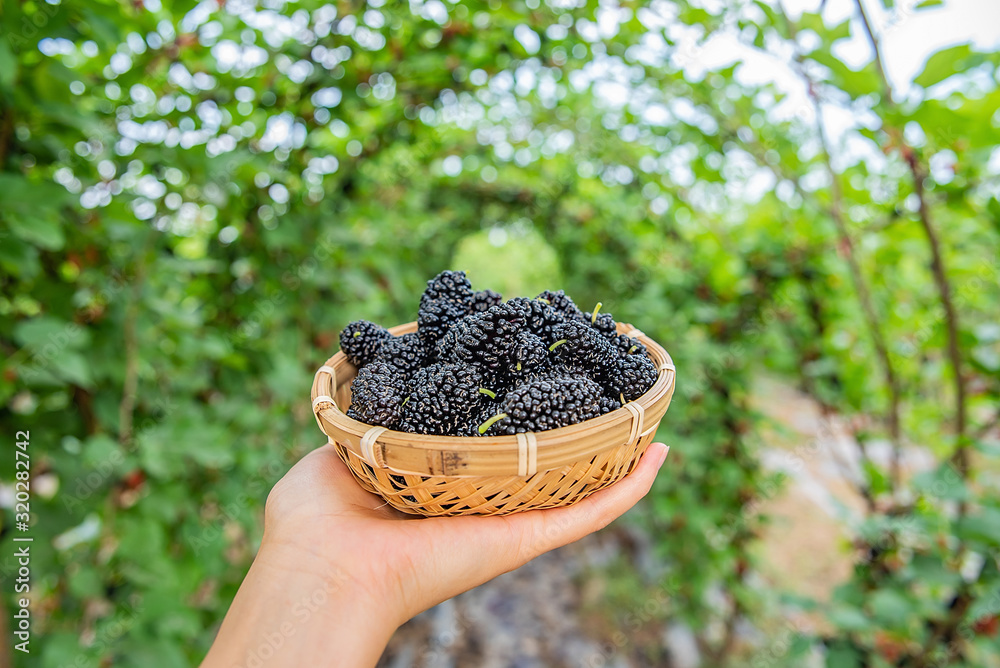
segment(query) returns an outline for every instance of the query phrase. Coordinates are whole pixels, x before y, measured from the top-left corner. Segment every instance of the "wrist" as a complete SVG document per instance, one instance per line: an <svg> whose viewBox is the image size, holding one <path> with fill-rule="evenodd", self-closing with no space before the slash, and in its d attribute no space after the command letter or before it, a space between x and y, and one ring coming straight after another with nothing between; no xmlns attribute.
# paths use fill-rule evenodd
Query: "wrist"
<svg viewBox="0 0 1000 668"><path fill-rule="evenodd" d="M320 665L335 657L339 666L374 666L399 622L378 607L379 602L344 568L337 565L333 558L321 559L318 555L285 543L271 542L265 539L233 603L204 666L252 666L263 662L270 666Z"/></svg>

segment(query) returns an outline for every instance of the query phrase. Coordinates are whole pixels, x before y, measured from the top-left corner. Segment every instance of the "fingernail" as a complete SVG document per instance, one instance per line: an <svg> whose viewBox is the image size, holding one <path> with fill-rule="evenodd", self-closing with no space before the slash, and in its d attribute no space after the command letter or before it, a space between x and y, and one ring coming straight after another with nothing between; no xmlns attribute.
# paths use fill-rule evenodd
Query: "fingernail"
<svg viewBox="0 0 1000 668"><path fill-rule="evenodd" d="M664 462L669 451L669 446L663 448L658 461L657 466L658 470Z"/></svg>

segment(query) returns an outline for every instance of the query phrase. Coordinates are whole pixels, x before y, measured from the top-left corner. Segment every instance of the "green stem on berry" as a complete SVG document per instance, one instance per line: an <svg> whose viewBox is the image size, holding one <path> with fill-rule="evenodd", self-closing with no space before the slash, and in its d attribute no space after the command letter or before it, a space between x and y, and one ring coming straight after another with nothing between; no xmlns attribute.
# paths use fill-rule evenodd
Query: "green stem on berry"
<svg viewBox="0 0 1000 668"><path fill-rule="evenodd" d="M403 401L401 405L401 407L405 406L408 401L410 397L408 395Z"/></svg>
<svg viewBox="0 0 1000 668"><path fill-rule="evenodd" d="M500 420L507 417L507 413L499 413L480 425L478 428L478 433L483 434L494 424Z"/></svg>
<svg viewBox="0 0 1000 668"><path fill-rule="evenodd" d="M565 339L560 339L552 344L549 348L550 353L551 352L553 351L559 346L566 343L568 341Z"/></svg>
<svg viewBox="0 0 1000 668"><path fill-rule="evenodd" d="M521 371L522 367L521 363L519 362L518 362L515 369L517 371Z"/></svg>
<svg viewBox="0 0 1000 668"><path fill-rule="evenodd" d="M591 319L592 324L596 322L596 318L598 313L603 305L602 302L597 302L592 314Z"/></svg>
<svg viewBox="0 0 1000 668"><path fill-rule="evenodd" d="M545 304L549 305L551 302L547 299L539 297L538 296L537 300Z"/></svg>
<svg viewBox="0 0 1000 668"><path fill-rule="evenodd" d="M357 338L359 335L360 337L362 333L361 331L357 331L353 333L352 338Z"/></svg>
<svg viewBox="0 0 1000 668"><path fill-rule="evenodd" d="M489 389L480 387L482 388L479 388L479 392L488 396L492 399L496 399L496 393Z"/></svg>
<svg viewBox="0 0 1000 668"><path fill-rule="evenodd" d="M635 345L634 345L630 347L627 354L632 354L639 348Z"/></svg>

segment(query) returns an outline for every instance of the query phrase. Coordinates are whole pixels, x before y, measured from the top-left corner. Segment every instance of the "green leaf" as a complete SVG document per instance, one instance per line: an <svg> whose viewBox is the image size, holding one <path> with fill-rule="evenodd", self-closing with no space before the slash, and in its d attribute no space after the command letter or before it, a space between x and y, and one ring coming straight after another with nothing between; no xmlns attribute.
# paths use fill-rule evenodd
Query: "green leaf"
<svg viewBox="0 0 1000 668"><path fill-rule="evenodd" d="M67 351L53 361L52 371L61 379L71 384L86 388L93 386L93 381L88 361L82 354L74 352Z"/></svg>
<svg viewBox="0 0 1000 668"><path fill-rule="evenodd" d="M867 459L863 465L866 476L871 492L876 496L890 491L891 485L887 475L883 470Z"/></svg>
<svg viewBox="0 0 1000 668"><path fill-rule="evenodd" d="M914 489L935 498L960 501L969 499L969 491L960 474L950 464L945 463L930 471L922 472L914 476L912 483Z"/></svg>
<svg viewBox="0 0 1000 668"><path fill-rule="evenodd" d="M854 648L842 642L838 642L827 651L826 664L826 668L858 668L862 665L860 656Z"/></svg>
<svg viewBox="0 0 1000 668"><path fill-rule="evenodd" d="M869 599L869 604L873 614L880 622L892 627L898 627L904 624L913 607L910 601L902 594L892 589L884 589L875 592Z"/></svg>
<svg viewBox="0 0 1000 668"><path fill-rule="evenodd" d="M925 88L935 85L957 73L967 70L975 60L981 60L982 56L974 52L969 44L965 43L936 52L929 57L921 73L914 78L914 83Z"/></svg>
<svg viewBox="0 0 1000 668"><path fill-rule="evenodd" d="M850 36L850 19L846 19L840 23L830 27L824 22L820 13L804 12L800 18L798 24L800 29L809 29L815 32L826 46L839 39L845 38Z"/></svg>
<svg viewBox="0 0 1000 668"><path fill-rule="evenodd" d="M0 41L0 90L11 90L18 76L19 64L7 43L6 39Z"/></svg>
<svg viewBox="0 0 1000 668"><path fill-rule="evenodd" d="M9 225L14 234L20 238L47 250L60 250L63 246L65 239L58 220L42 216L36 216L23 218L11 216L8 220Z"/></svg>
<svg viewBox="0 0 1000 668"><path fill-rule="evenodd" d="M820 48L807 56L828 68L832 73L831 82L855 98L872 93L880 92L881 83L873 66L870 64L858 70L852 69L831 53L828 48Z"/></svg>
<svg viewBox="0 0 1000 668"><path fill-rule="evenodd" d="M964 518L959 524L956 532L958 536L984 543L995 551L1000 545L1000 509L986 507L982 509L977 513Z"/></svg>
<svg viewBox="0 0 1000 668"><path fill-rule="evenodd" d="M831 622L843 629L849 631L866 629L870 624L870 619L859 609L851 606L843 605L839 605L830 609L828 616Z"/></svg>
<svg viewBox="0 0 1000 668"><path fill-rule="evenodd" d="M926 9L943 5L943 0L922 0L913 8L919 10Z"/></svg>

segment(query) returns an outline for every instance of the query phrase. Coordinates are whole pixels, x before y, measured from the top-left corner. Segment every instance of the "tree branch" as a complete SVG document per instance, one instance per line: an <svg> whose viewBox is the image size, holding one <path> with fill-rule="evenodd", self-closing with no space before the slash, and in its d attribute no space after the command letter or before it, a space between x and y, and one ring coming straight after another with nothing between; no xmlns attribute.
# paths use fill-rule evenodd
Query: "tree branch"
<svg viewBox="0 0 1000 668"><path fill-rule="evenodd" d="M796 51L794 59L798 66L796 70L806 85L807 92L816 114L816 127L822 151L824 167L831 182L831 200L829 212L837 230L841 249L848 265L849 270L880 365L885 384L889 392L889 406L886 415L892 447L892 458L890 472L891 487L894 492L901 479L900 463L902 435L900 415L901 387L871 296L871 292L857 257L854 241L847 226L843 212L843 194L838 176L832 165L830 143L823 125L821 101L815 83L804 68L801 54ZM781 9L790 33L794 39L795 27Z"/></svg>
<svg viewBox="0 0 1000 668"><path fill-rule="evenodd" d="M2 122L0 122L0 171L4 168L9 150L12 144L11 139L13 132L14 123L13 116L13 110L8 108L4 110Z"/></svg>
<svg viewBox="0 0 1000 668"><path fill-rule="evenodd" d="M967 422L967 405L960 344L958 316L953 302L952 291L945 265L940 241L931 218L925 190L926 174L919 161L915 150L906 144L901 132L899 138L901 153L909 168L913 179L914 191L918 198L918 209L919 219L928 241L932 255L931 268L945 314L948 341L947 350L953 373L955 390L956 444L951 460L964 478L968 477L968 443L966 438ZM890 106L894 105L891 86L885 74L884 59L880 50L879 42L865 10L862 0L855 0L870 43L873 49L875 65L883 85L885 98Z"/></svg>
<svg viewBox="0 0 1000 668"><path fill-rule="evenodd" d="M910 149L905 156L912 175L919 205L919 218L929 243L932 255L931 268L944 310L948 339L947 345L949 360L953 370L956 400L956 429L957 443L951 459L964 478L968 476L968 443L966 439L967 423L967 405L965 387L962 371L962 359L959 338L958 316L954 304L951 287L945 265L940 241L931 219L925 195L924 184L926 177L918 161L914 151Z"/></svg>
<svg viewBox="0 0 1000 668"><path fill-rule="evenodd" d="M829 144L821 119L821 106L813 84L810 80L807 84L817 115L817 128L824 158L824 165L831 182L831 198L830 213L836 227L841 244L875 350L879 360L885 383L889 392L889 406L887 418L893 450L891 468L891 478L894 488L899 482L901 473L900 468L901 435L900 416L901 390L899 380L887 346L873 302L870 290L856 255L854 242L848 230L843 214L843 196L838 177L832 166Z"/></svg>
<svg viewBox="0 0 1000 668"><path fill-rule="evenodd" d="M136 264L136 273L129 292L125 311L123 331L125 367L122 396L119 405L119 443L123 446L129 446L133 435L133 422L138 386L138 342L136 329L141 293L145 270L145 258L148 246L139 249L141 254Z"/></svg>
<svg viewBox="0 0 1000 668"><path fill-rule="evenodd" d="M869 18L861 0L855 0L861 18L870 44L873 50L873 55L874 61L878 74L883 86L883 92L886 102L892 106L894 103L892 89L884 68L884 59L882 55L880 43L873 29Z"/></svg>

